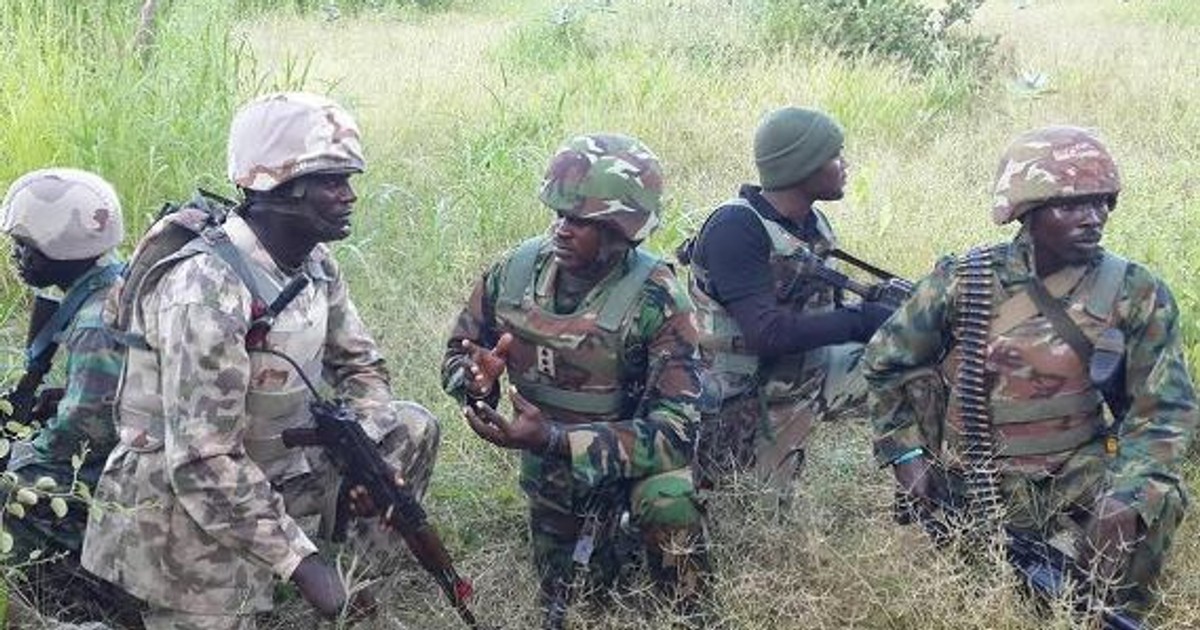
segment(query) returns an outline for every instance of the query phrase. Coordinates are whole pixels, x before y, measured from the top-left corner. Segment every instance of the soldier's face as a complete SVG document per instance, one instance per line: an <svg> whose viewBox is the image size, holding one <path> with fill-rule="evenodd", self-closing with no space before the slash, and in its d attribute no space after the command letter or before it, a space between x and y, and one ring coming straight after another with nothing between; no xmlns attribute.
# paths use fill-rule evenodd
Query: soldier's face
<svg viewBox="0 0 1200 630"><path fill-rule="evenodd" d="M303 192L298 202L297 214L308 220L301 222L307 225L313 239L320 243L344 239L350 235L352 209L357 197L350 183L350 174L336 173L316 173L302 178L298 183L303 186Z"/></svg>
<svg viewBox="0 0 1200 630"><path fill-rule="evenodd" d="M13 238L12 260L22 280L31 287L42 288L57 285L65 290L94 264L96 258L73 260L57 260L49 257L39 250L33 242L24 237L18 236Z"/></svg>
<svg viewBox="0 0 1200 630"><path fill-rule="evenodd" d="M552 237L556 262L565 270L579 274L585 274L593 268L604 267L607 260L606 254L613 236L605 224L601 222L570 217L560 214L552 226Z"/></svg>
<svg viewBox="0 0 1200 630"><path fill-rule="evenodd" d="M802 181L800 185L812 200L821 201L830 201L839 200L844 197L844 189L847 179L848 161L839 153Z"/></svg>
<svg viewBox="0 0 1200 630"><path fill-rule="evenodd" d="M1037 208L1030 215L1030 232L1033 240L1035 254L1040 260L1054 264L1070 265L1082 264L1091 260L1100 251L1100 243L1109 214L1115 204L1115 197L1107 194L1065 200Z"/></svg>
<svg viewBox="0 0 1200 630"><path fill-rule="evenodd" d="M32 287L43 288L56 284L56 279L54 272L54 261L43 254L34 244L23 237L18 237L13 238L12 260L17 272L25 283Z"/></svg>

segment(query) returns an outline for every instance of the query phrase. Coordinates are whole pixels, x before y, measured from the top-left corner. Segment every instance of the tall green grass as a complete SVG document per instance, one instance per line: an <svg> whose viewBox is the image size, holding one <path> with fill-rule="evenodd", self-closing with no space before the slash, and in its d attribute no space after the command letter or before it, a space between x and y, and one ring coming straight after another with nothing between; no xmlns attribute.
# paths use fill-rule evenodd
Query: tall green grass
<svg viewBox="0 0 1200 630"><path fill-rule="evenodd" d="M474 438L438 385L437 370L449 326L479 273L504 250L547 226L552 215L535 198L542 169L558 142L575 133L609 129L638 135L660 154L667 172L667 220L649 247L666 254L742 181L754 181L750 144L755 123L770 109L791 103L824 108L844 123L851 171L847 199L825 206L847 249L913 278L926 272L939 256L1010 236L1013 229L990 225L988 188L1001 149L1015 134L1037 125L1065 122L1095 126L1106 136L1124 172L1126 188L1106 234L1106 246L1154 269L1176 292L1192 373L1200 373L1200 237L1196 137L1200 137L1198 28L1192 3L1181 0L1086 1L986 2L972 24L976 32L999 36L1001 64L983 73L914 72L911 64L860 54L850 59L821 45L769 33L769 0L481 0L412 11L396 3L340 2L336 21L320 2L253 0L170 4L155 53L145 69L123 54L136 19L127 3L86 3L114 7L85 17L68 0L9 0L0 21L0 104L22 117L0 121L0 184L29 168L56 163L95 169L118 184L136 233L149 212L200 183L229 193L223 174L225 128L234 105L254 91L285 86L330 93L353 109L363 129L369 171L354 181L360 196L352 237L336 246L360 310L387 353L398 395L425 403L443 420L444 438L429 507L464 573L477 577L481 616L527 628L537 624L515 458ZM716 529L719 627L1034 628L1043 623L1008 588L948 556L931 553L914 534L887 521L888 479L869 462L867 434L860 425L819 431L792 518L782 525L744 507L740 496L717 497L711 506L719 522L747 524ZM383 585L391 611L378 624L450 629L458 623L417 568L405 567L402 579ZM1177 539L1162 620L1181 628L1198 624L1200 540L1189 522ZM670 623L668 612L631 609L577 621L580 628L651 628ZM4 330L15 361L20 309L12 307ZM309 615L296 604L284 609L270 627L284 627ZM53 33L84 28L92 48ZM9 273L0 276L5 298L19 293ZM1066 614L1044 623L1068 629Z"/></svg>

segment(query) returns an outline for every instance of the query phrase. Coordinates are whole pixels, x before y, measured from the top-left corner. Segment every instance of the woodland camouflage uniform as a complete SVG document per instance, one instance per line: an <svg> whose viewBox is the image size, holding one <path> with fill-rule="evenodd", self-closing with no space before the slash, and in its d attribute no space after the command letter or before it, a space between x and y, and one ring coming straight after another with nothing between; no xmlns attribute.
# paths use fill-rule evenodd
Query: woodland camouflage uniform
<svg viewBox="0 0 1200 630"><path fill-rule="evenodd" d="M116 442L113 402L122 366L122 352L107 330L102 317L105 296L123 267L114 252L124 236L120 202L111 185L93 173L62 167L29 172L12 184L4 201L4 232L23 238L51 260L83 260L95 258L95 263L66 288L55 315L45 322L27 350L27 355L43 352L42 340L59 344L58 356L63 358L65 381L56 409L29 441L14 442L7 467L22 485L31 486L44 476L56 481L55 494L84 494L78 483L94 489L108 454ZM3 528L15 537L10 563L24 562L35 549L46 559L64 551L67 555L54 563L34 565L25 571L33 590L25 594L37 605L65 619L82 604L90 609L78 611L84 615L108 614L113 595L93 580L80 580L79 555L87 520L87 502L70 499L65 517L56 517L45 499L26 509L23 517L8 513ZM86 604L72 598L90 599Z"/></svg>
<svg viewBox="0 0 1200 630"><path fill-rule="evenodd" d="M512 250L481 277L453 329L443 367L445 389L465 403L469 400L465 385L463 338L491 348L505 331L514 335L507 366L510 383L554 421L565 425L570 459L522 452L520 484L528 498L535 560L545 597L572 580L572 553L587 516L597 516L602 530L590 565L595 587L609 584L621 566L612 535L622 510L628 509L645 545L652 574L661 581L695 591L699 574L687 557L699 536L700 519L688 465L701 385L692 308L685 291L667 264L636 248L569 313L556 311L554 278L558 272L550 237L541 235ZM621 136L592 135L576 138L555 156L542 191L543 201L564 215L609 222L636 245L657 225L661 181L656 158L637 141ZM621 180L636 178L636 185Z"/></svg>
<svg viewBox="0 0 1200 630"><path fill-rule="evenodd" d="M690 259L689 293L696 307L701 350L706 374L706 393L696 460L709 484L737 470L752 471L759 480L768 484L781 502L789 501L793 481L804 461L804 446L816 420L830 420L862 414L867 390L857 365L863 348L861 342L829 342L805 351L769 356L752 347L745 332L727 308L729 296L720 292L743 287L721 287L712 279L732 265L742 266L743 255L712 269L702 250L743 239L738 232L762 230L767 251L746 251L743 257L766 260L762 280L770 289L770 303L790 317L843 312L843 293L816 275L821 267L837 267L830 253L839 246L832 226L822 211L814 207L799 223L780 214L762 193L796 188L842 154L844 140L842 129L832 118L815 110L785 106L766 115L755 133L755 159L761 186L744 185L736 196L718 206L697 235L686 244L682 258ZM754 219L733 224L728 219L734 211ZM761 311L754 316L762 321L771 315Z"/></svg>
<svg viewBox="0 0 1200 630"><path fill-rule="evenodd" d="M863 345L855 343L821 347L799 354L764 360L746 350L737 324L720 303L702 289L707 270L693 260L691 267L690 295L696 305L701 348L706 367L706 404L701 427L699 464L721 476L737 470L753 470L783 498L790 496L789 486L802 463L804 446L816 420L831 420L859 413L865 401L866 386L857 367ZM813 265L835 266L828 254L837 246L832 227L821 211L814 209L817 231L810 240L803 240L772 221L760 218L771 241L770 263L775 293L781 304L800 313L832 310L840 298L835 288L814 276ZM746 211L758 216L740 197L723 205L743 205Z"/></svg>
<svg viewBox="0 0 1200 630"><path fill-rule="evenodd" d="M1101 395L1088 379L1088 367L1030 302L1026 290L1033 276L1033 240L1024 226L1011 243L994 246L994 305L986 359L999 487L1010 527L1034 532L1047 541L1058 538L1071 554L1092 517L1090 511L1100 497L1111 497L1138 512L1140 538L1126 549L1130 563L1110 601L1143 611L1152 601L1149 586L1162 569L1165 552L1189 502L1179 466L1198 422L1196 400L1181 348L1177 306L1166 285L1144 267L1103 251L1086 265L1068 267L1043 280L1053 296L1060 297L1069 316L1093 342L1105 328L1117 328L1125 334L1125 377L1119 388L1129 400L1129 412L1115 422L1104 414ZM945 500L959 502L965 492L962 424L956 397L947 398L944 383L951 382L960 359L955 334L958 260L952 257L941 260L931 274L917 285L914 296L878 332L864 355L864 372L872 390L877 457L885 466L915 448L924 448L944 474L936 491ZM1117 193L1120 182L1106 150L1092 134L1076 128L1047 128L1020 137L1009 151L998 175L995 220L1008 223L1042 203L1084 195ZM1116 454L1106 454L1105 437L1114 432L1119 441Z"/></svg>
<svg viewBox="0 0 1200 630"><path fill-rule="evenodd" d="M211 249L200 245L163 260L157 282L124 290L138 290L129 332L145 343L130 343L118 409L119 442L109 459L96 496L103 507L92 512L84 548L84 566L151 604L148 627L251 627L254 612L271 608L272 576L287 580L301 560L317 549L295 519L316 513L330 518L341 480L320 448L284 448L279 435L288 428L313 428L308 406L311 396L292 367L277 356L247 351L247 335L252 319L252 296L241 276ZM419 497L431 475L438 441L438 425L430 413L416 404L392 401L389 376L377 346L359 316L339 268L325 244L317 245L299 270L281 270L241 216L233 215L224 223L224 232L261 283L277 292L299 273L307 274L312 281L278 314L264 344L295 359L313 382L325 381L359 413L364 429ZM341 108L322 98L299 94L265 96L238 113L231 136L231 179L244 188L268 190L281 182L269 180L329 170L358 171L363 167L355 124ZM396 547L396 541L372 524L357 523L381 550ZM238 134L239 123L276 135L273 142L251 143ZM257 160L243 158L252 149ZM302 151L306 158L288 161Z"/></svg>

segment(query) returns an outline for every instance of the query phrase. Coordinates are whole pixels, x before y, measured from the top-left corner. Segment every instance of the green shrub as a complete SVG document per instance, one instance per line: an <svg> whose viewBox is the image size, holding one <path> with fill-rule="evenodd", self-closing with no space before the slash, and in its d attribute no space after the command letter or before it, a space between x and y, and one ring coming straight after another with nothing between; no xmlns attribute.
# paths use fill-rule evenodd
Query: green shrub
<svg viewBox="0 0 1200 630"><path fill-rule="evenodd" d="M928 75L940 72L986 75L993 63L997 38L962 33L962 27L967 25L984 0L949 0L944 8L935 11L919 0L765 0L764 25L768 41L775 45L815 44L830 48L848 57L854 58L865 54L878 56L910 66L917 74Z"/></svg>

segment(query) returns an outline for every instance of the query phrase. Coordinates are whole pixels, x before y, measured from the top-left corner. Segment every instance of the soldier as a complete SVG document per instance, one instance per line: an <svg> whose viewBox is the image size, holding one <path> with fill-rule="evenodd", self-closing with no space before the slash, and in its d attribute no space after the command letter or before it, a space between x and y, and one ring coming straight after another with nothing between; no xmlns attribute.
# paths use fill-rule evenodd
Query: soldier
<svg viewBox="0 0 1200 630"><path fill-rule="evenodd" d="M743 185L736 197L718 206L696 237L681 248L681 260L691 265L690 294L696 306L701 349L707 369L706 400L697 458L707 484L735 469L751 469L785 501L792 481L803 461L804 446L814 420L850 414L863 404L866 390L856 367L862 345L892 310L871 301L852 306L842 305L840 291L813 276L815 266L830 265L828 257L837 244L831 225L814 203L842 199L846 177L842 129L828 116L812 109L785 107L767 114L755 134L754 150L761 186Z"/></svg>
<svg viewBox="0 0 1200 630"><path fill-rule="evenodd" d="M539 198L557 214L549 234L526 241L489 268L475 287L451 334L443 367L444 388L464 405L463 413L478 436L501 447L521 450L521 485L528 498L535 561L549 628L560 625L571 583L586 567L572 568L573 552L586 566L591 545L596 547L590 562L595 587L609 584L618 569L612 533L626 508L641 535L652 576L684 605L694 604L701 571L700 520L688 464L700 384L691 305L670 267L638 246L660 223L662 179L658 158L637 139L620 135L592 134L572 138L550 159ZM500 397L499 377L507 372L514 415L510 422L495 411Z"/></svg>
<svg viewBox="0 0 1200 630"><path fill-rule="evenodd" d="M391 401L389 377L377 346L364 327L327 243L348 237L355 195L349 177L365 169L357 125L345 109L326 98L300 93L264 95L243 107L234 117L229 136L228 173L244 199L215 235L208 233L157 263L141 282L124 284L121 299L132 298L128 330L129 347L117 411L119 442L109 458L96 495L104 508L93 510L83 550L83 566L149 603L143 619L149 628L253 628L255 612L271 609L272 576L291 581L322 616L335 616L346 601L346 587L295 519L320 512L341 499L339 477L320 448L285 449L280 436L285 429L314 426L308 408L311 396L294 368L278 356L246 350L254 344L290 355L314 383L323 377L337 396L347 398L383 454L419 496L431 474L439 433L435 418L417 404ZM278 314L264 339L250 343L250 325L263 315L261 297L278 293L302 276L309 281ZM140 253L156 232L152 230L138 247ZM390 544L378 528L379 544Z"/></svg>
<svg viewBox="0 0 1200 630"><path fill-rule="evenodd" d="M1139 614L1153 603L1150 590L1187 502L1179 467L1197 423L1197 404L1181 348L1177 307L1167 286L1144 267L1104 251L1099 240L1122 187L1116 166L1103 142L1089 130L1056 125L1020 135L1002 156L996 178L993 217L997 224L1022 223L1012 242L981 249L966 257L943 259L892 319L882 327L865 352L864 372L872 390L877 460L892 467L900 487L926 507L961 503L968 488L965 473L995 468L996 478L973 492L995 490L1004 512L997 516L1013 531L1026 532L1069 552L1081 567L1096 570L1097 584L1115 580L1104 599ZM985 448L988 436L994 444L977 467L969 448ZM942 377L956 382L948 408ZM964 351L964 339L979 338L975 352Z"/></svg>
<svg viewBox="0 0 1200 630"><path fill-rule="evenodd" d="M106 458L116 441L113 417L113 399L122 366L121 350L106 331L102 316L105 295L123 268L114 251L124 238L120 202L111 184L94 173L66 168L50 168L27 173L11 185L3 202L3 229L13 240L13 261L22 281L38 290L56 287L64 293L54 312L31 329L26 375L13 393L16 420L45 422L30 440L14 442L7 467L20 485L35 486L59 498L77 496L76 480L94 489ZM50 567L32 567L29 598L60 618L74 615L81 602L70 602L70 595L96 600L106 598L99 590L77 592L74 586L85 588L78 565L87 515L87 504L71 499L62 518L54 513L48 500L42 500L21 515L7 514L3 526L15 538L10 563L24 562L35 549L45 558L63 556ZM65 387L43 388L40 395L34 395L60 344L65 352ZM44 482L45 477L55 481L53 488Z"/></svg>

